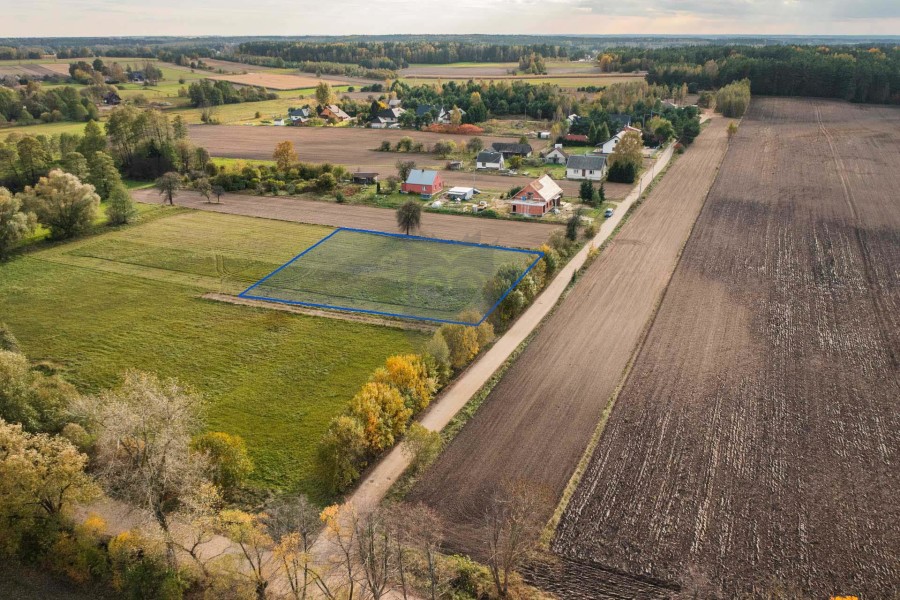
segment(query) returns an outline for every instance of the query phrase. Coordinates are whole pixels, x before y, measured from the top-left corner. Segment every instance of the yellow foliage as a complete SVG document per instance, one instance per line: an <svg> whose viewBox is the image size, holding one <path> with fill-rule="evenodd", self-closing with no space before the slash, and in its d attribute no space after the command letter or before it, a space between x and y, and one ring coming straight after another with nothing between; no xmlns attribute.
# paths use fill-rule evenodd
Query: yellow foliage
<svg viewBox="0 0 900 600"><path fill-rule="evenodd" d="M427 367L421 356L413 354L391 356L386 361L384 367L376 370L372 377L372 382L390 385L396 388L404 398L408 408L417 412L427 407L435 390L435 383L428 375Z"/></svg>
<svg viewBox="0 0 900 600"><path fill-rule="evenodd" d="M444 338L450 351L450 363L454 368L459 369L467 365L478 353L480 349L478 342L479 335L476 328L470 326L451 324L447 324L442 326L439 330Z"/></svg>
<svg viewBox="0 0 900 600"><path fill-rule="evenodd" d="M384 383L370 382L364 385L351 401L349 409L351 415L357 419L363 426L368 447L370 451L377 453L393 445L395 439L403 433L412 414L412 410L405 405L403 398L395 387Z"/></svg>

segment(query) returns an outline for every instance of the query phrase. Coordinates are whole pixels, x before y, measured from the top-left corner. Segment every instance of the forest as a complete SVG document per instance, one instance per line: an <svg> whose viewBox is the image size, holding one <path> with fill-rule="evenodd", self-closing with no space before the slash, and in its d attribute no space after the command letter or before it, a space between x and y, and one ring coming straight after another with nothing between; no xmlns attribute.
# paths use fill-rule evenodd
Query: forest
<svg viewBox="0 0 900 600"><path fill-rule="evenodd" d="M900 48L896 45L866 45L849 46L803 46L785 45L758 47L742 46L698 46L678 48L644 49L627 49L609 54L614 57L608 68L612 70L625 66L638 66L648 71L648 82L672 85L688 84L691 91L718 88L733 81L750 79L753 94L836 98L863 103L900 103Z"/></svg>

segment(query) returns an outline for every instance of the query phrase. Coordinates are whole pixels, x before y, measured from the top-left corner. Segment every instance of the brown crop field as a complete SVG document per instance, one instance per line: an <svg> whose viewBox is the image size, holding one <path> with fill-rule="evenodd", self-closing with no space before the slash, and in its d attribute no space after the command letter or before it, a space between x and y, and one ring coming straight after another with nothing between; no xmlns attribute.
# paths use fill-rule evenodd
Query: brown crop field
<svg viewBox="0 0 900 600"><path fill-rule="evenodd" d="M291 90L307 88L314 88L323 81L333 85L342 85L338 82L319 78L312 75L301 75L261 72L248 72L250 73L215 75L209 76L208 79L229 81L236 84L263 87L275 90Z"/></svg>
<svg viewBox="0 0 900 600"><path fill-rule="evenodd" d="M754 98L729 152L589 465L561 520L552 547L555 552L578 563L670 582L689 598L824 598L849 594L861 598L896 598L900 587L900 209L900 109L833 101ZM561 597L577 597L563 588Z"/></svg>
<svg viewBox="0 0 900 600"><path fill-rule="evenodd" d="M324 162L343 165L352 170L373 171L385 177L396 174L396 163L400 160L414 160L419 167L443 168L447 162L432 154L381 152L375 150L384 139L394 144L406 135L426 145L431 145L440 140L451 139L458 143L465 143L469 137L416 131L338 127L268 127L199 125L189 127L189 136L193 142L204 147L215 157L271 160L275 145L284 140L292 141L301 161L320 163ZM445 171L442 175L446 186L471 185L483 190L505 191L516 185L523 186L531 180L527 177ZM619 184L606 184L608 198L614 200L625 197L631 186ZM580 181L558 181L568 197L577 197ZM486 148L496 141L509 142L517 138L482 136ZM540 147L537 140L531 140L536 153Z"/></svg>
<svg viewBox="0 0 900 600"><path fill-rule="evenodd" d="M678 254L689 235L726 149L726 120L714 119L682 157L678 158L610 244L590 266L485 400L483 405L409 494L410 501L422 501L437 510L449 524L448 544L451 549L485 558L483 518L492 492L503 479L522 480L560 497L582 456L675 267Z"/></svg>

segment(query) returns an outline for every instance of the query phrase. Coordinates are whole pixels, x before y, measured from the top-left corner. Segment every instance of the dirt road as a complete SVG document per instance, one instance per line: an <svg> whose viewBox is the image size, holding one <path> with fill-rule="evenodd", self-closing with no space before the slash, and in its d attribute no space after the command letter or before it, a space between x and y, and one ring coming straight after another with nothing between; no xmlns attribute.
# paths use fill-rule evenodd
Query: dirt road
<svg viewBox="0 0 900 600"><path fill-rule="evenodd" d="M406 135L429 146L440 140L450 140L464 144L470 137L403 130L383 130L362 128L229 126L191 125L188 130L191 141L204 147L215 157L271 160L276 143L287 140L293 142L301 161L344 165L352 171L376 172L383 176L396 175L396 163L400 160L412 160L421 168L444 169L446 162L432 154L384 152L376 151L383 139L395 143ZM442 175L446 187L458 186L472 186L483 190L506 191L515 186L524 187L532 178L449 171L443 170ZM607 184L607 195L613 200L624 197L630 187L619 184ZM580 182L561 180L559 183L567 197L577 197ZM516 138L482 136L484 146L489 148L493 142L517 142ZM544 140L529 140L536 153L548 143Z"/></svg>
<svg viewBox="0 0 900 600"><path fill-rule="evenodd" d="M194 209L338 227L349 227L397 233L395 210L363 206L346 205L287 197L270 197L243 195L230 193L223 196L221 204L209 203L196 192L183 191L176 196L176 204ZM423 213L421 229L416 233L421 236L523 248L534 248L546 242L551 232L562 226L545 223L501 220L430 213ZM161 203L161 198L155 189L145 189L132 192L135 201L157 204Z"/></svg>
<svg viewBox="0 0 900 600"><path fill-rule="evenodd" d="M658 578L680 585L686 596L696 597L895 598L900 588L900 421L900 203L900 109L814 100L763 98L752 101L647 337L587 469L559 525L553 549L567 558L620 571Z"/></svg>
<svg viewBox="0 0 900 600"><path fill-rule="evenodd" d="M449 548L484 558L482 519L490 496L500 480L508 478L544 487L558 498L568 482L598 422L602 410L621 379L625 367L646 324L675 267L676 258L693 225L725 151L727 122L716 118L684 156L680 157L638 210L556 310L486 400L483 406L415 487L408 499L426 503L438 511L450 525Z"/></svg>

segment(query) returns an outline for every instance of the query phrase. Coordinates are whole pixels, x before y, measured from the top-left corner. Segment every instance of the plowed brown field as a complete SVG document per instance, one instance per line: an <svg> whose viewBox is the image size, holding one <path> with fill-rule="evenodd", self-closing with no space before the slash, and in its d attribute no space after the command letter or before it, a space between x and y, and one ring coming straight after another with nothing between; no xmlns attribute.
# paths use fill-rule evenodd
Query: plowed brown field
<svg viewBox="0 0 900 600"><path fill-rule="evenodd" d="M726 121L715 118L683 156L678 158L645 201L571 291L484 402L481 408L413 489L409 500L426 502L450 523L449 548L484 558L483 516L492 492L503 479L524 480L561 496L592 434L675 267L677 256L690 232L726 150Z"/></svg>
<svg viewBox="0 0 900 600"><path fill-rule="evenodd" d="M416 131L346 128L219 126L198 125L189 127L189 135L193 142L204 147L215 157L271 160L275 145L284 140L293 141L301 161L338 164L357 170L377 172L385 177L396 173L396 161L401 160L414 160L419 167L443 168L447 162L431 154L383 152L376 151L383 139L395 143L406 135L429 146L440 140L451 139L458 143L465 143L469 137ZM473 186L483 190L505 191L514 186L525 186L531 179L527 177L445 171L442 175L446 186ZM632 186L625 184L606 183L605 187L608 199L615 200L625 197ZM577 197L580 181L559 180L559 184L568 197ZM516 142L517 138L482 136L484 146L489 147L494 142ZM531 143L536 152L540 147L535 139Z"/></svg>
<svg viewBox="0 0 900 600"><path fill-rule="evenodd" d="M552 548L563 557L679 585L688 597L823 598L853 594L862 598L896 598L900 592L900 207L900 109L800 99L755 99L738 132L587 470L560 523Z"/></svg>

